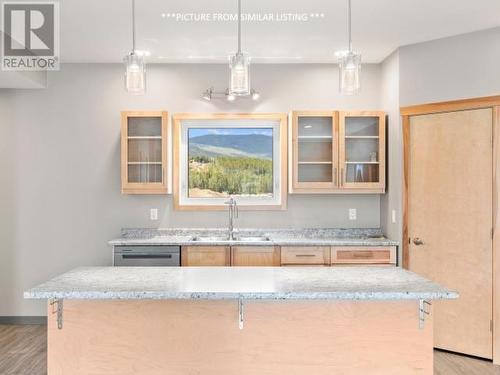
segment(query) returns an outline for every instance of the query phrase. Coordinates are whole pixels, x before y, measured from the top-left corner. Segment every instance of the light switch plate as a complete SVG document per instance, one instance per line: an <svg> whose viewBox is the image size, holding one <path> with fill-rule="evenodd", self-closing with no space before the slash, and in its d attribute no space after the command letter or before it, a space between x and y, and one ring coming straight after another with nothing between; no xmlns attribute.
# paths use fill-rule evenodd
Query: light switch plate
<svg viewBox="0 0 500 375"><path fill-rule="evenodd" d="M355 208L350 208L349 211L349 220L357 220L357 209Z"/></svg>
<svg viewBox="0 0 500 375"><path fill-rule="evenodd" d="M150 220L154 221L158 220L158 210L157 208L153 208L151 209L150 210Z"/></svg>
<svg viewBox="0 0 500 375"><path fill-rule="evenodd" d="M396 210L392 210L392 214L391 219L392 217L392 223L395 224L396 222Z"/></svg>

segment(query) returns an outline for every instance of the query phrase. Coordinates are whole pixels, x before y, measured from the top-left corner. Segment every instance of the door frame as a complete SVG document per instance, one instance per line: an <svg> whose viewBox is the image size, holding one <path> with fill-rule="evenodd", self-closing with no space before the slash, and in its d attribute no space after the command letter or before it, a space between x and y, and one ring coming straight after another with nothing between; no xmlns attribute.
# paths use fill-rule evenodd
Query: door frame
<svg viewBox="0 0 500 375"><path fill-rule="evenodd" d="M488 108L492 108L493 114L493 122L492 126L493 136L492 152L493 158L492 178L493 182L492 235L492 261L493 321L492 333L493 351L493 363L500 366L500 247L500 132L500 95L493 96L425 104L401 107L403 144L403 178L402 207L403 211L402 262L403 268L409 269L409 191L410 143L410 116Z"/></svg>

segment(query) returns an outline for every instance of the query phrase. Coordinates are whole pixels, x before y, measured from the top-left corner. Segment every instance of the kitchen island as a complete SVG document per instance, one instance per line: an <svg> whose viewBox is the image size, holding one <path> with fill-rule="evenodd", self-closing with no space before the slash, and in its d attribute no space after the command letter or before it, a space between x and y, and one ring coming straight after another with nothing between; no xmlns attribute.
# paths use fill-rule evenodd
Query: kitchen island
<svg viewBox="0 0 500 375"><path fill-rule="evenodd" d="M48 375L119 374L205 374L209 375L302 374L432 374L433 357L431 300L458 298L457 294L415 274L395 267L342 267L330 268L290 267L211 267L160 268L152 267L94 267L75 269L26 292L25 298L48 299Z"/></svg>

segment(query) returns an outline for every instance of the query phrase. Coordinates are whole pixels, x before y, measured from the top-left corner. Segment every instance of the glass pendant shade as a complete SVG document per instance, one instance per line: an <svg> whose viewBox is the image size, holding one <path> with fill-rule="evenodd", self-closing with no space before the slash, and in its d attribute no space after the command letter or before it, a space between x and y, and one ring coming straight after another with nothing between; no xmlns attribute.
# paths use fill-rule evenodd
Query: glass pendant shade
<svg viewBox="0 0 500 375"><path fill-rule="evenodd" d="M359 93L360 89L360 81L361 59L361 54L349 51L339 58L339 87L341 94L352 95Z"/></svg>
<svg viewBox="0 0 500 375"><path fill-rule="evenodd" d="M144 94L146 89L146 77L144 56L132 52L124 58L125 68L126 68L125 75L125 87L127 92L134 94Z"/></svg>
<svg viewBox="0 0 500 375"><path fill-rule="evenodd" d="M230 57L230 68L231 72L230 76L229 93L239 96L245 95L249 95L250 93L249 60L250 60L248 56L240 52Z"/></svg>

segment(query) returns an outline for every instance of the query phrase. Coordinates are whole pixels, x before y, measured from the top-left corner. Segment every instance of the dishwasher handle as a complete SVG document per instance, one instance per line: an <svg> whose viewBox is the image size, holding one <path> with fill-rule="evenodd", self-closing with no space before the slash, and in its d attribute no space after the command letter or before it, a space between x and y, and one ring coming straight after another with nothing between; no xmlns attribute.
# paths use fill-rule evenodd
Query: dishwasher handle
<svg viewBox="0 0 500 375"><path fill-rule="evenodd" d="M121 254L122 259L172 259L172 254Z"/></svg>

